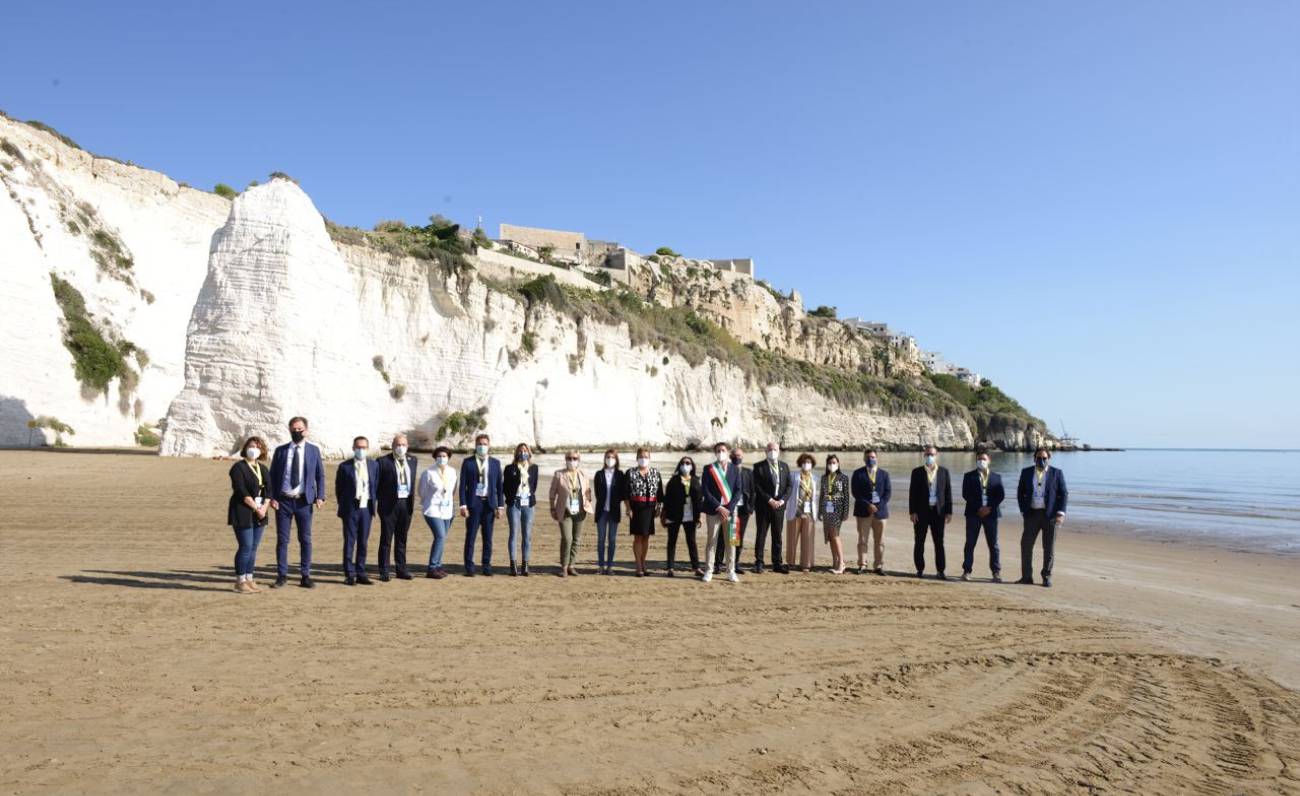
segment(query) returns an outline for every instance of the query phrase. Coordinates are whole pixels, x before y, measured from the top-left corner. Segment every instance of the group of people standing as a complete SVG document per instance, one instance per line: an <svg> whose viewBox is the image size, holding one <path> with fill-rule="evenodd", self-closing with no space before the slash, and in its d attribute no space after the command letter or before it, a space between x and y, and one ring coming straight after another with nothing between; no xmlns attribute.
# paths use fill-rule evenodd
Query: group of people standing
<svg viewBox="0 0 1300 796"><path fill-rule="evenodd" d="M449 448L436 448L433 463L421 472L405 435L397 434L387 455L371 459L369 439L355 437L352 457L337 466L333 493L342 527L344 576L347 586L373 584L366 568L372 520L379 517L378 580L413 579L406 553L410 523L418 511L433 534L425 577L444 579L443 556L453 521L464 519L463 575L492 576L494 526L507 519L509 575L529 577L536 510L540 501L560 529L559 576L576 577L580 536L588 518L594 519L597 535L597 573L612 576L620 524L627 519L637 577L646 577L649 540L659 526L667 532L666 576L677 575L677 541L685 539L691 574L708 583L715 574L739 582L739 558L751 518L755 527L753 573L763 573L770 540L770 570L780 573L812 570L817 525L832 554L831 573L841 574L848 568L839 531L852 512L858 534L856 570L884 575L884 536L893 491L889 472L878 466L875 450L866 449L862 465L846 476L837 455L827 455L820 471L813 453L800 454L793 469L780 459L780 445L768 442L762 459L747 468L743 449L719 442L699 468L691 456L683 456L670 474L651 467L649 450L637 449L635 466L623 469L617 450L606 450L600 470L584 472L579 452L566 452L564 467L554 473L546 496L538 495L539 473L528 444L518 444L508 465L492 455L488 434L477 435L473 454L453 467ZM319 447L307 441L307 419L298 416L289 421L290 442L276 448L267 466L267 444L259 437L249 437L230 473L232 492L227 515L236 537L236 592L261 592L253 576L257 548L271 515L275 514L277 573L272 589L287 585L290 535L296 525L300 553L299 586L312 589L312 516L326 501L325 467ZM1021 544L1022 583L1032 583L1032 555L1040 535L1043 546L1042 584L1050 587L1056 528L1064 520L1068 495L1063 474L1050 464L1050 450L1039 448L1033 465L1022 470L1016 494L1024 522ZM910 476L908 510L914 533L914 562L917 578L924 575L927 536L932 541L937 578L947 580L944 531L953 514L951 477L931 446ZM990 470L988 452L978 453L976 469L964 474L961 495L965 503L966 534L961 579L969 580L980 535L985 537L993 581L1001 582L998 525L1005 493L1000 476ZM705 531L703 552L696 538L701 524Z"/></svg>

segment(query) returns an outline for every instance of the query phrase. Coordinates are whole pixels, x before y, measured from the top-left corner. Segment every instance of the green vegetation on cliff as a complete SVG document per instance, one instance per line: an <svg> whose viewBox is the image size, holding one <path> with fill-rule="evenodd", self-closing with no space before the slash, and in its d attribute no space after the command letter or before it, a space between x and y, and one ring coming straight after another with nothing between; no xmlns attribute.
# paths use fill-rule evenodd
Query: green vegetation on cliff
<svg viewBox="0 0 1300 796"><path fill-rule="evenodd" d="M73 356L75 376L83 385L98 392L105 392L112 379L120 377L124 385L137 383L138 376L127 364L126 357L140 350L128 341L110 342L93 324L87 311L83 295L68 282L51 273L50 277L55 297L64 317L64 345Z"/></svg>
<svg viewBox="0 0 1300 796"><path fill-rule="evenodd" d="M990 429L1008 423L1036 427L1046 434L1047 426L1042 420L1034 416L1013 398L1007 395L986 379L980 388L974 388L950 374L930 374L930 379L934 386L950 396L970 413L977 439L985 439Z"/></svg>
<svg viewBox="0 0 1300 796"><path fill-rule="evenodd" d="M356 246L365 246L397 256L406 256L435 262L447 271L459 272L470 267L464 256L468 248L459 235L459 226L435 213L427 226L410 226L401 221L381 221L370 231L339 225L326 219L325 223L328 233L334 241Z"/></svg>

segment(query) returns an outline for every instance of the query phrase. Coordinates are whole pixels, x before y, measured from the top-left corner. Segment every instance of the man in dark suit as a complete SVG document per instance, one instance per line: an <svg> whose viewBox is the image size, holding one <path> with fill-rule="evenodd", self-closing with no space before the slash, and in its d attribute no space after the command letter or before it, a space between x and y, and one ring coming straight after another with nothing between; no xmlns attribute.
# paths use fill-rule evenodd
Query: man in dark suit
<svg viewBox="0 0 1300 796"><path fill-rule="evenodd" d="M780 449L778 443L770 442L766 445L765 458L756 464L752 472L755 523L756 527L754 573L763 572L763 560L767 534L771 532L771 558L773 571L787 574L788 568L783 564L782 547L783 528L785 520L785 498L791 488L791 477L788 465L780 460Z"/></svg>
<svg viewBox="0 0 1300 796"><path fill-rule="evenodd" d="M702 512L705 516L707 531L703 579L706 584L712 580L713 572L708 563L714 558L717 545L726 546L725 559L729 581L737 583L739 579L736 570L736 548L728 537L727 525L736 513L742 491L740 466L732 463L727 443L718 442L714 447L715 462L706 466L701 474Z"/></svg>
<svg viewBox="0 0 1300 796"><path fill-rule="evenodd" d="M362 435L353 439L353 456L338 466L335 482L335 496L338 507L337 514L342 519L343 533L343 562L346 585L351 586L357 583L368 585L373 584L366 574L365 562L372 519L376 510L378 486L379 463L367 457L368 439Z"/></svg>
<svg viewBox="0 0 1300 796"><path fill-rule="evenodd" d="M973 569L974 550L982 528L989 551L992 580L1000 583L1000 553L998 539L998 522L1000 515L1000 505L1006 496L1000 474L991 471L990 455L982 450L977 453L976 469L965 473L961 492L965 502L966 536L961 579L967 581Z"/></svg>
<svg viewBox="0 0 1300 796"><path fill-rule="evenodd" d="M490 577L493 573L491 569L492 539L494 521L501 518L505 506L501 463L497 458L489 456L490 440L489 435L481 433L475 437L475 454L465 459L462 464L459 482L460 516L467 519L464 552L465 576L474 576L474 549L477 536L482 532L482 574Z"/></svg>
<svg viewBox="0 0 1300 796"><path fill-rule="evenodd" d="M288 572L288 548L292 524L296 522L300 551L300 587L314 588L314 582L311 578L312 522L314 510L324 505L325 477L320 448L306 440L308 425L306 418L297 415L289 423L291 442L280 446L274 451L270 473L273 498L269 504L276 513L277 555L277 578L271 588L280 588L286 584Z"/></svg>
<svg viewBox="0 0 1300 796"><path fill-rule="evenodd" d="M1051 454L1048 449L1041 447L1035 451L1035 465L1022 469L1017 492L1018 505L1024 519L1024 528L1021 539L1021 578L1016 583L1032 585L1032 563L1034 547L1040 532L1043 538L1043 555L1042 586L1051 587L1051 574L1054 561L1054 544L1057 527L1065 520L1068 492L1063 474L1059 469L1049 465Z"/></svg>
<svg viewBox="0 0 1300 796"><path fill-rule="evenodd" d="M739 527L740 545L735 548L735 558L738 566L748 523L753 512L755 497L753 471L749 468L743 467L744 451L738 445L731 449L731 462L740 470L741 482L741 495L736 507L736 517ZM721 573L724 565L725 551L720 544L715 554L713 573L716 575Z"/></svg>
<svg viewBox="0 0 1300 796"><path fill-rule="evenodd" d="M397 433L392 442L392 453L378 460L378 511L381 527L381 538L379 548L379 575L381 581L389 581L390 548L395 560L397 578L407 580L413 579L407 568L406 550L409 527L414 511L416 480L419 474L417 458L407 454L408 442L406 435Z"/></svg>
<svg viewBox="0 0 1300 796"><path fill-rule="evenodd" d="M925 543L928 530L933 541L938 579L945 580L946 557L944 547L944 529L952 514L952 497L949 471L937 463L938 449L932 445L926 448L924 454L924 464L912 471L909 492L909 513L914 529L914 562L918 577L922 577L925 566Z"/></svg>
<svg viewBox="0 0 1300 796"><path fill-rule="evenodd" d="M883 537L889 513L889 502L892 496L892 484L888 471L878 467L877 451L868 448L864 454L864 466L853 473L850 484L854 502L854 512L858 534L858 573L863 574L866 569L866 556L869 540L873 540L873 569L876 575L884 575L883 560Z"/></svg>

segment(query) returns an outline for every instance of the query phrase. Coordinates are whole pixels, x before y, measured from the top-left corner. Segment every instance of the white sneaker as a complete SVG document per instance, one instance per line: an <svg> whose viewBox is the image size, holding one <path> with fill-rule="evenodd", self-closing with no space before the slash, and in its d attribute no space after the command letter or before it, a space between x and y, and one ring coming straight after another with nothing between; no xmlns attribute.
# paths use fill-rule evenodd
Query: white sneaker
<svg viewBox="0 0 1300 796"><path fill-rule="evenodd" d="M738 583L740 579L738 573L733 571L728 574L728 581L734 583Z"/></svg>
<svg viewBox="0 0 1300 796"><path fill-rule="evenodd" d="M705 583L711 582L713 576L712 569L706 568L702 577L702 581Z"/></svg>

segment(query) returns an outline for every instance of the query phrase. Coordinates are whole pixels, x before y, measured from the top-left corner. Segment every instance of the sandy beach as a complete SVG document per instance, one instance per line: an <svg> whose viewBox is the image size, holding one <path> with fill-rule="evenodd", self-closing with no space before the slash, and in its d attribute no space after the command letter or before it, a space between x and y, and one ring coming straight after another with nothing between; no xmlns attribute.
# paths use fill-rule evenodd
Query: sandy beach
<svg viewBox="0 0 1300 796"><path fill-rule="evenodd" d="M982 547L972 583L844 574L744 575L741 584L633 576L625 564L614 577L553 578L559 530L539 518L532 578L417 580L350 588L341 585L339 523L329 505L315 523L317 590L290 588L242 597L230 591L234 537L224 525L229 463L135 455L0 451L0 546L8 576L0 669L0 789L6 792L120 792L240 793L273 787L282 792L364 790L637 794L686 792L945 793L1300 793L1300 558L1129 539L1096 526L1069 523L1059 540L1055 589L991 584ZM910 571L910 530L901 516L888 531L887 569ZM1003 522L1004 575L1018 572L1019 520L1013 511ZM430 533L418 518L410 533L413 560L427 556ZM950 576L959 573L962 532L954 523L947 544ZM274 568L274 535L269 532L258 553L259 574ZM448 545L447 562L459 563L464 526L457 520ZM594 526L581 539L586 572L594 571ZM663 532L652 541L651 559L663 561ZM632 544L624 532L618 558L630 562ZM504 522L498 532L499 564L506 564Z"/></svg>

